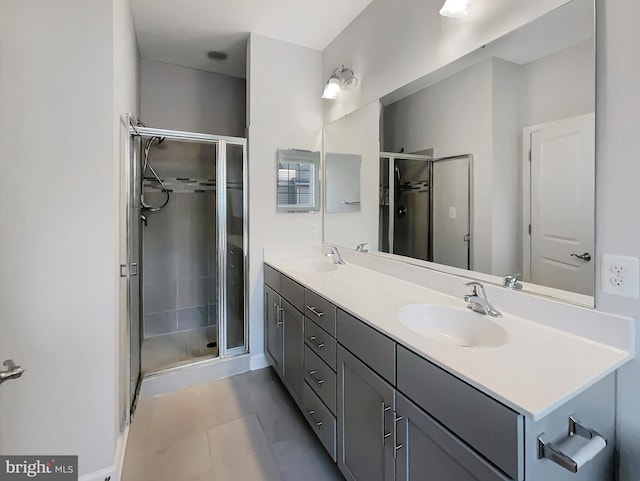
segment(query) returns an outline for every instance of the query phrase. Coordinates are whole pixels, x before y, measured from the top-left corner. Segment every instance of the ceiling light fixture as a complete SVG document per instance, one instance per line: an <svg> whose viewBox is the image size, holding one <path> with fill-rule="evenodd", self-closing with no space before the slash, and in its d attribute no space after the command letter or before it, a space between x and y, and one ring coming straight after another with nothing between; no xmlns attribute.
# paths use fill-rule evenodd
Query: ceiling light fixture
<svg viewBox="0 0 640 481"><path fill-rule="evenodd" d="M324 99L336 99L340 94L342 90L353 90L358 84L358 79L353 72L354 71L344 66L335 69L325 85L322 97Z"/></svg>
<svg viewBox="0 0 640 481"><path fill-rule="evenodd" d="M467 8L468 0L446 0L444 4L439 13L443 16L450 17L463 17L467 15Z"/></svg>

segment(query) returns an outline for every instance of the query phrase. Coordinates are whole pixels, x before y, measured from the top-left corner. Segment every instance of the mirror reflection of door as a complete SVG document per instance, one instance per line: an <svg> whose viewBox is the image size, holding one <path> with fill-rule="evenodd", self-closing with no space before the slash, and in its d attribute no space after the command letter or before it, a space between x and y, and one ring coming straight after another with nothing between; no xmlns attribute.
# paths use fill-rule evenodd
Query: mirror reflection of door
<svg viewBox="0 0 640 481"><path fill-rule="evenodd" d="M470 269L470 250L471 208L470 204L471 194L470 176L471 168L471 156L466 155L433 160L432 168L432 261L438 263L465 269Z"/></svg>
<svg viewBox="0 0 640 481"><path fill-rule="evenodd" d="M594 155L595 123L593 113L525 128L523 134L526 156L530 153L529 176L525 167L524 216L530 219L530 234L524 236L524 278L534 283L593 296L594 284L594 197L595 159ZM530 192L530 205L526 200Z"/></svg>

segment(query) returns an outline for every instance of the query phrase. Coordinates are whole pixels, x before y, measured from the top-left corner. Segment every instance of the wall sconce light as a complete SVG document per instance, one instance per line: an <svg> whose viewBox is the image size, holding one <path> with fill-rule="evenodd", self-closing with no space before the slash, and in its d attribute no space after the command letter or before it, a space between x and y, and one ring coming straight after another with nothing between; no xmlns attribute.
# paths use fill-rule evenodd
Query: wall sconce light
<svg viewBox="0 0 640 481"><path fill-rule="evenodd" d="M358 79L353 72L354 71L344 66L335 69L326 84L322 96L323 99L336 99L340 94L342 90L353 90L358 84Z"/></svg>

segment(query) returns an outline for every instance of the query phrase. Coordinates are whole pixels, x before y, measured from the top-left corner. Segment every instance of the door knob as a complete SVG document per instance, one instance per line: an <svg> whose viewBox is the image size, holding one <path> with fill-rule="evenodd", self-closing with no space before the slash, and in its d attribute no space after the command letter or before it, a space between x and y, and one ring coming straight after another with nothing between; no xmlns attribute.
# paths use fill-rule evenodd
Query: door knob
<svg viewBox="0 0 640 481"><path fill-rule="evenodd" d="M573 253L570 255L572 256L582 260L587 261L587 262L591 260L591 255L587 252L584 253L580 255Z"/></svg>
<svg viewBox="0 0 640 481"><path fill-rule="evenodd" d="M24 372L24 369L17 365L15 363L12 359L10 359L3 362L4 365L7 369L3 371L0 371L0 384L8 380L20 378Z"/></svg>

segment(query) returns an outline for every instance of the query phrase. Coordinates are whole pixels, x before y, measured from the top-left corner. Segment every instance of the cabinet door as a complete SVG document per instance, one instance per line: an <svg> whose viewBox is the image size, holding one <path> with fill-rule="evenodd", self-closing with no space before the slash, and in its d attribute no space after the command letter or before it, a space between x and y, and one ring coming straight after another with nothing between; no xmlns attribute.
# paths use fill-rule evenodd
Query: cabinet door
<svg viewBox="0 0 640 481"><path fill-rule="evenodd" d="M281 303L280 296L272 289L265 285L265 291L264 295L265 303L265 315L264 313L266 335L265 336L265 348L268 355L276 372L281 376L283 375L283 332L281 316Z"/></svg>
<svg viewBox="0 0 640 481"><path fill-rule="evenodd" d="M395 402L395 390L379 376L340 345L337 352L338 382L338 405L337 412L338 434L338 466L347 481L394 481L394 451L392 431Z"/></svg>
<svg viewBox="0 0 640 481"><path fill-rule="evenodd" d="M304 317L297 309L283 298L281 300L283 325L284 329L284 346L283 379L297 403L300 404L302 399L304 351L304 337L303 333Z"/></svg>
<svg viewBox="0 0 640 481"><path fill-rule="evenodd" d="M398 392L397 397L397 418L394 440L396 448L396 481L506 481L510 479L491 465L460 440L427 414Z"/></svg>

